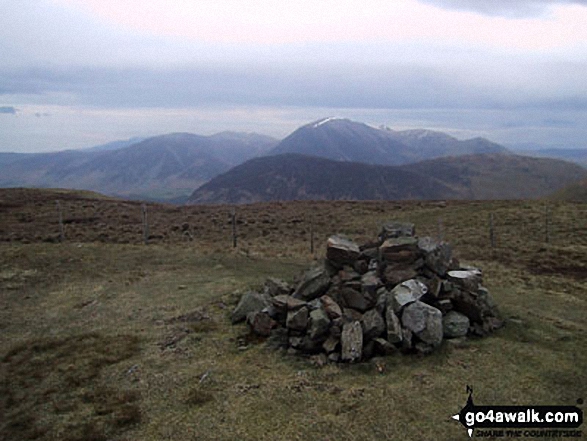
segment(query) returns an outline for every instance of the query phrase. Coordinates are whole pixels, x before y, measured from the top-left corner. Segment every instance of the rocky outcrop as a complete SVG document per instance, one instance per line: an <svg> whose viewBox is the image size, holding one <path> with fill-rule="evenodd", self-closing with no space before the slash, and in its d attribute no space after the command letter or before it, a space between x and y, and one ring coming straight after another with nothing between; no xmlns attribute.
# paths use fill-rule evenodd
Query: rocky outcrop
<svg viewBox="0 0 587 441"><path fill-rule="evenodd" d="M265 337L279 334L292 350L310 354L322 353L321 357L332 362L357 362L375 355L389 355L400 351L427 354L442 344L444 339L486 335L502 325L497 307L489 292L482 284L482 270L462 265L453 257L451 245L428 237L416 238L414 224L391 222L383 226L377 240L359 246L344 236L333 236L328 240L325 264L306 271L293 287L278 279L268 279L262 294L246 293L233 312L233 322L247 319L253 333Z"/></svg>

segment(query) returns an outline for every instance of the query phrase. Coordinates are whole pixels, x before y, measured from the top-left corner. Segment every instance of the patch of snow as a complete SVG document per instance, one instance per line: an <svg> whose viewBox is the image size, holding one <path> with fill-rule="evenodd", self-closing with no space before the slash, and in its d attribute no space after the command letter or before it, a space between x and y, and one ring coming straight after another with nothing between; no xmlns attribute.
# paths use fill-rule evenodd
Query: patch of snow
<svg viewBox="0 0 587 441"><path fill-rule="evenodd" d="M325 119L318 122L313 125L313 128L316 128L328 122L334 120L338 120L343 118L335 117L327 117L329 118L325 118Z"/></svg>

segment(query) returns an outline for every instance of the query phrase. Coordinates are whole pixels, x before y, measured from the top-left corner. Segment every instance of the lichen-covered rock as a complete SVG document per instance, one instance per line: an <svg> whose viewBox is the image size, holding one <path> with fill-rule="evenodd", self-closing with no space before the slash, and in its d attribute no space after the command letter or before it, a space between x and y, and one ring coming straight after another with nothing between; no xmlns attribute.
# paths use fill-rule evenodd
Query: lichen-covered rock
<svg viewBox="0 0 587 441"><path fill-rule="evenodd" d="M401 319L402 325L416 335L420 340L433 346L438 346L442 342L443 332L442 313L437 309L420 301L417 301L406 306L403 311Z"/></svg>
<svg viewBox="0 0 587 441"><path fill-rule="evenodd" d="M307 301L309 301L320 296L325 293L331 283L329 274L324 267L317 267L312 269L311 269L304 274L302 279L296 288L293 297Z"/></svg>
<svg viewBox="0 0 587 441"><path fill-rule="evenodd" d="M260 311L270 304L270 298L265 294L254 292L248 292L243 295L231 315L231 320L233 324L240 322L245 320L249 314L255 313Z"/></svg>
<svg viewBox="0 0 587 441"><path fill-rule="evenodd" d="M443 326L443 334L445 338L457 338L466 336L468 332L470 324L470 321L468 317L456 311L450 311L442 318Z"/></svg>
<svg viewBox="0 0 587 441"><path fill-rule="evenodd" d="M341 339L341 360L349 362L355 362L360 360L362 356L363 346L363 333L361 325L359 321L352 321L354 322L345 323L342 330Z"/></svg>

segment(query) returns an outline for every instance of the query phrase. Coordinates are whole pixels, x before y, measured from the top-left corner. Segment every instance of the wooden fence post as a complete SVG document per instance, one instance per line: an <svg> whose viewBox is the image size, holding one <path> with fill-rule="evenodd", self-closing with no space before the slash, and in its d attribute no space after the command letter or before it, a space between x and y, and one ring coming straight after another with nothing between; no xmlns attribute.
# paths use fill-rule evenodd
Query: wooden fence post
<svg viewBox="0 0 587 441"><path fill-rule="evenodd" d="M313 217L310 217L310 250L311 254L314 254L314 234Z"/></svg>
<svg viewBox="0 0 587 441"><path fill-rule="evenodd" d="M490 243L492 248L495 248L495 243L494 224L494 217L493 213L490 213L489 222L489 233Z"/></svg>
<svg viewBox="0 0 587 441"><path fill-rule="evenodd" d="M63 219L63 214L61 205L59 200L57 200L56 203L58 212L59 220L59 229L60 233L59 234L59 239L62 243L65 239L65 231Z"/></svg>
<svg viewBox="0 0 587 441"><path fill-rule="evenodd" d="M547 204L545 207L545 242L548 243L550 242L550 222L549 215L550 215L549 211L549 207Z"/></svg>
<svg viewBox="0 0 587 441"><path fill-rule="evenodd" d="M233 248L237 248L237 240L236 221L236 208L234 207L233 206L231 215L232 219L232 232Z"/></svg>
<svg viewBox="0 0 587 441"><path fill-rule="evenodd" d="M147 206L146 204L142 204L142 214L143 230L143 234L144 244L146 245L148 244L149 234L149 229L147 213Z"/></svg>

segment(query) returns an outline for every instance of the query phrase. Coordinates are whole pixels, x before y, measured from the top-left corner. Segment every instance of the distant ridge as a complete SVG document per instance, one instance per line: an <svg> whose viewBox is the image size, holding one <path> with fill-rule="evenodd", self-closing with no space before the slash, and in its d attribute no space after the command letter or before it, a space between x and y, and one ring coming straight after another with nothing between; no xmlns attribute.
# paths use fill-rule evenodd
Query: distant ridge
<svg viewBox="0 0 587 441"><path fill-rule="evenodd" d="M518 199L543 197L571 182L587 176L587 171L577 165L558 160L530 158L512 155L490 154L472 155L435 159L402 166L380 166L294 154L285 154L253 159L218 176L194 191L188 200L188 204L231 203L248 203L265 201L312 200L392 200L419 199L424 200L447 199Z"/></svg>

